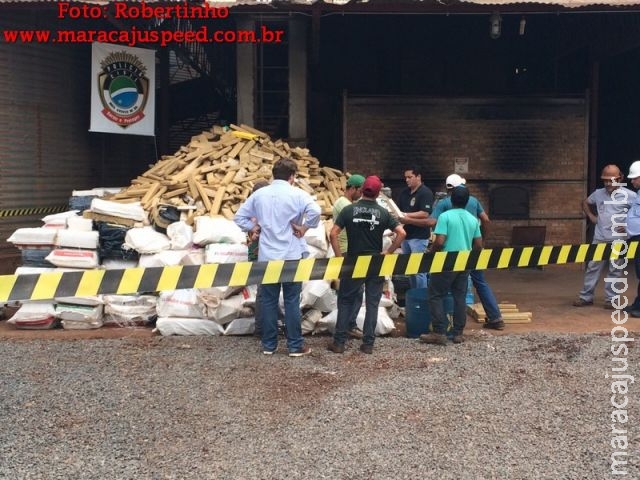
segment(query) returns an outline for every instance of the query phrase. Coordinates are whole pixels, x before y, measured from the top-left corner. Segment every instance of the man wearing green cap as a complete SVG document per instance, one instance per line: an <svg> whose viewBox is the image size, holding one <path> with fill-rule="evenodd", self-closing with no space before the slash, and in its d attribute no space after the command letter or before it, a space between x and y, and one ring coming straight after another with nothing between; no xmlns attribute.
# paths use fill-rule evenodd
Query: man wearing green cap
<svg viewBox="0 0 640 480"><path fill-rule="evenodd" d="M339 214L343 208L359 200L362 196L362 187L365 179L362 175L354 174L347 179L345 192L334 204L332 212L333 221L335 222ZM355 315L350 321L348 332L351 337L361 339L363 335L362 330L356 326L356 318L362 302L362 294L359 303L354 309ZM339 235L338 239L341 251L345 253L348 251L348 244L346 230L342 230Z"/></svg>

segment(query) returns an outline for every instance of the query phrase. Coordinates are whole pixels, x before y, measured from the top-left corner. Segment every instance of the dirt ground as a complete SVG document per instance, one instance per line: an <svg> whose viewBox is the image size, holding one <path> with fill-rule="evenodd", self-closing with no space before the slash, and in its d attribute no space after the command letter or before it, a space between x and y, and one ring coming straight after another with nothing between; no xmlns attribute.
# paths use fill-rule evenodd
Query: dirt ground
<svg viewBox="0 0 640 480"><path fill-rule="evenodd" d="M525 269L493 270L487 271L486 276L496 295L499 302L516 304L519 310L532 312L532 322L528 324L510 324L501 332L491 332L496 335L513 334L521 334L533 332L578 333L608 332L612 329L611 311L602 308L603 298L603 280L596 293L596 299L593 306L577 308L571 305L582 285L582 274L581 265L556 265L538 269ZM87 331L66 331L61 329L37 331L17 330L5 321L0 321L0 339L63 339L70 340L96 338L148 338L154 335L151 328L104 328ZM630 271L629 288L625 295L633 302L637 286L637 282ZM636 331L640 330L640 319L629 318L627 328ZM480 324L468 318L467 330L482 328Z"/></svg>

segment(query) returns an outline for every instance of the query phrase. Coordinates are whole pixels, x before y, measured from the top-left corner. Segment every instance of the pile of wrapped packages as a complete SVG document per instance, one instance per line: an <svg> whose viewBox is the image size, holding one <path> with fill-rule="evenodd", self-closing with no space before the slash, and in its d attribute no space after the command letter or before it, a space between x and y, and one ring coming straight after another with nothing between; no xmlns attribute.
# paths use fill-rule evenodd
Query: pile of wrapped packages
<svg viewBox="0 0 640 480"><path fill-rule="evenodd" d="M232 176L223 170L220 174L224 178L207 176L220 161L228 165L240 165L259 162L273 162L279 156L262 154L255 148L273 145L270 139L252 133L249 142L254 143L242 159L230 157L226 154L242 151L235 141L224 147L225 153L203 161L204 142L223 145L231 132L198 136L173 157L159 161L180 164L175 158L198 151L198 169L191 169L183 188L180 182L181 176L173 170L169 179L161 179L156 163L147 173L159 185L173 182L170 188L158 187L156 197L130 198L146 173L134 180L131 187L114 189L104 188L74 192L69 201L70 211L44 217L42 227L17 229L8 240L21 250L22 263L15 274L33 274L56 271L163 267L177 265L196 265L247 261L247 237L231 219L245 197L232 192L250 190L258 178L270 179L270 168L258 167L262 176L244 175L233 188L229 187ZM22 329L46 329L58 327L75 330L114 327L154 326L163 335L246 335L254 332L256 285L241 287L223 287L142 293L134 295L106 295L23 302L8 322ZM315 280L303 283L301 302L304 334L334 331L337 313L336 292L330 281ZM317 228L309 230L305 236L312 258L323 258L333 256L327 234L331 227L330 210L347 178L340 171L319 169L312 174L323 179L310 190L317 191L319 183L329 185L322 196L323 220ZM399 315L392 282L388 279L380 306L377 334L388 334L395 328L392 319ZM194 196L194 192L213 196L215 205ZM297 162L295 151L277 142L277 151L284 149ZM299 149L305 164L310 164L308 151ZM362 327L365 312L361 310L357 322ZM309 189L311 185L302 178L300 188ZM185 192L163 197L161 193L181 191ZM212 213L211 206L225 212ZM224 194L216 193L222 187Z"/></svg>

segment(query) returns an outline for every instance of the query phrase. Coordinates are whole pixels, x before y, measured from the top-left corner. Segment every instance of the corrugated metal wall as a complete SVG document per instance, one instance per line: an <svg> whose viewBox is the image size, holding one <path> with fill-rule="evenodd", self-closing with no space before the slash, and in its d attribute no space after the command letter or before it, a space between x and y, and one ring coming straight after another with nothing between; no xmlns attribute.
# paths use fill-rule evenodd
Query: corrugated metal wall
<svg viewBox="0 0 640 480"><path fill-rule="evenodd" d="M105 186L109 187L125 185L156 160L154 137L97 134L88 132L90 110L91 44L75 45L9 44L3 41L0 45L0 257L19 253L6 240L17 227L40 226L43 214L8 216L7 210L23 208L38 208L66 205L73 190ZM48 28L42 17L31 12L14 11L0 18L0 29L17 29ZM60 28L59 24L49 28Z"/></svg>

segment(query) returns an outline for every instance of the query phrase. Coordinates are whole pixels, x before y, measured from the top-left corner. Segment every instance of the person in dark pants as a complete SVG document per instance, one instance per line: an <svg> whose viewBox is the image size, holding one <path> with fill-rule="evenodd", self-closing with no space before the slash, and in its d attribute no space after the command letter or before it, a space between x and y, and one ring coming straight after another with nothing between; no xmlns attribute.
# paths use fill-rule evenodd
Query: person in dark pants
<svg viewBox="0 0 640 480"><path fill-rule="evenodd" d="M376 201L383 183L377 176L368 176L362 187L362 200L347 206L340 212L330 233L330 242L337 257L342 255L339 242L339 233L346 228L348 244L347 256L383 254L394 253L400 246L406 235L402 226ZM349 323L354 314L355 307L359 309L362 299L362 285L365 289L366 309L361 348L362 353L373 354L379 302L383 291L384 277L376 276L363 278L342 278L338 290L338 310L336 328L333 340L326 348L335 353L343 353L348 335ZM383 233L387 228L395 232L395 237L388 249L383 251Z"/></svg>
<svg viewBox="0 0 640 480"><path fill-rule="evenodd" d="M432 273L428 287L428 302L432 325L432 333L420 335L420 341L430 344L445 345L449 342L446 335L448 323L442 302L450 290L454 301L453 326L453 343L460 343L464 341L463 332L466 322L466 305L465 301L469 271L459 272L452 272ZM434 230L436 237L430 249L431 253L442 250L447 252L460 251L469 251L473 249L482 249L482 240L478 219L464 208L470 198L468 190L463 185L452 189L451 200L453 208L441 214Z"/></svg>
<svg viewBox="0 0 640 480"><path fill-rule="evenodd" d="M627 216L626 232L628 236L628 241L640 241L640 195L637 195L630 207ZM634 262L636 276L639 280L637 290L636 298L632 304L622 308L632 316L636 318L640 317L640 255L636 254ZM634 161L631 165L627 176L630 180L632 185L636 190L640 189L640 161Z"/></svg>
<svg viewBox="0 0 640 480"><path fill-rule="evenodd" d="M505 326L499 306L493 291L485 278L483 270L471 270L470 275L471 279L487 317L487 322L483 324L483 327L488 329L503 330ZM465 209L479 219L482 237L486 239L487 231L490 220L486 212L477 198L470 194ZM451 200L448 195L447 197L437 202L430 217L427 220L427 224L431 227L435 226L440 215L444 212L452 208ZM466 180L457 174L450 174L446 180L446 184L447 192L450 193L453 188L460 186L466 186Z"/></svg>

